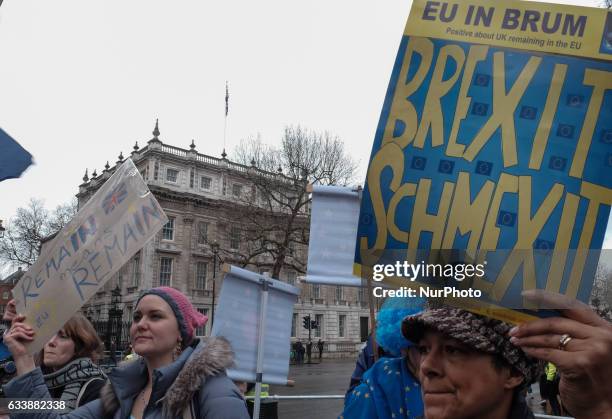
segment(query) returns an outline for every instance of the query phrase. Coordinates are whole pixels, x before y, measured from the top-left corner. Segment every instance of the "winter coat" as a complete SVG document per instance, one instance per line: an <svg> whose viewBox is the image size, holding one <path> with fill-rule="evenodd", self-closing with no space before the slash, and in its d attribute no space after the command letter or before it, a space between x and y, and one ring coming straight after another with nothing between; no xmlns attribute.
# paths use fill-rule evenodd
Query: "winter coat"
<svg viewBox="0 0 612 419"><path fill-rule="evenodd" d="M353 389L361 383L363 374L373 366L375 362L375 358L373 346L374 346L374 336L370 334L364 348L359 353L355 368L351 377L349 387L345 395L345 403ZM383 358L392 357L378 344L377 349L379 359Z"/></svg>
<svg viewBox="0 0 612 419"><path fill-rule="evenodd" d="M235 385L225 374L225 369L233 364L233 354L229 344L224 338L208 338L207 340L185 349L173 363L155 370L153 374L153 386L149 403L146 407L144 417L150 419L183 418L184 413L189 408L192 418L221 419L248 419L249 417L244 400ZM63 416L56 412L42 412L14 415L10 417L27 418L98 419L102 418L125 419L130 418L133 402L147 383L147 370L143 358L125 364L115 369L108 374L109 381L102 390L101 398L85 405ZM38 368L14 379L3 387L6 397L40 399L50 397L41 372Z"/></svg>
<svg viewBox="0 0 612 419"><path fill-rule="evenodd" d="M384 419L401 418L415 419L423 416L423 404L420 387L417 381L410 372L406 364L406 360L402 358L382 358L363 374L361 383L352 389L346 396L344 412L339 417L345 419Z"/></svg>

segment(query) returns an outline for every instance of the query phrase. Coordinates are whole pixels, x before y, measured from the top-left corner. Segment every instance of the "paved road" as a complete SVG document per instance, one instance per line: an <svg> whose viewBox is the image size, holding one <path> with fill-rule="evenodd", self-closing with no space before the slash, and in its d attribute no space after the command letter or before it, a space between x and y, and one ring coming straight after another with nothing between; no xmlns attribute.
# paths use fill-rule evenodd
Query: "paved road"
<svg viewBox="0 0 612 419"><path fill-rule="evenodd" d="M344 395L356 362L352 359L341 360L329 359L319 364L291 365L289 376L296 383L294 387L271 386L269 394L284 395ZM279 419L329 419L336 418L342 412L343 400L285 400L279 401Z"/></svg>
<svg viewBox="0 0 612 419"><path fill-rule="evenodd" d="M301 365L292 365L290 369L289 378L296 382L295 387L270 386L270 395L343 395L347 388L355 363L353 359L339 360L324 360L321 364ZM284 400L278 401L278 407L279 419L328 419L337 418L343 408L343 400ZM543 410L539 404L540 398L538 384L532 386L532 392L527 396L528 403L534 412L543 414Z"/></svg>

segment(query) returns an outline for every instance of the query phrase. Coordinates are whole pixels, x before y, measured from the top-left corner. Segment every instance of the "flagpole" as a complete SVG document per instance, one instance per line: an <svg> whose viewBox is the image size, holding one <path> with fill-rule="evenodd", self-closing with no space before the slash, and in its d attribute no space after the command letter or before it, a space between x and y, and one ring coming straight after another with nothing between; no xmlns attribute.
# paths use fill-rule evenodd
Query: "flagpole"
<svg viewBox="0 0 612 419"><path fill-rule="evenodd" d="M226 80L226 85L225 106L225 113L224 128L223 149L222 155L225 159L226 153L225 151L226 147L226 141L227 121L229 105L229 98L228 83Z"/></svg>

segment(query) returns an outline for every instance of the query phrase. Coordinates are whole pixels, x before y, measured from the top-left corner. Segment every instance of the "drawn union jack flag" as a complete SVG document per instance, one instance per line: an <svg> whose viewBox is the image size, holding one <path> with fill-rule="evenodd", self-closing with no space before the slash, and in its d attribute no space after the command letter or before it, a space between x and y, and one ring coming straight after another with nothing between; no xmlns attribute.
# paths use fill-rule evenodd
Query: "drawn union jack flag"
<svg viewBox="0 0 612 419"><path fill-rule="evenodd" d="M102 205L106 215L107 215L114 210L116 206L120 204L127 196L127 191L126 186L124 182L122 182L113 189L103 200Z"/></svg>

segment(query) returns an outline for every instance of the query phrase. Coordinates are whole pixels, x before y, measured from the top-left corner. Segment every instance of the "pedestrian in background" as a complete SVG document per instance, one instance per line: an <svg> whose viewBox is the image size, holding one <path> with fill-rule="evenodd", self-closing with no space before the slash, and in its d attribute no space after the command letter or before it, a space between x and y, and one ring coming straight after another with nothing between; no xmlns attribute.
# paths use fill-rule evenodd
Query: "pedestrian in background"
<svg viewBox="0 0 612 419"><path fill-rule="evenodd" d="M298 364L302 364L304 361L304 354L305 350L303 345L299 339L296 343L297 365Z"/></svg>
<svg viewBox="0 0 612 419"><path fill-rule="evenodd" d="M307 344L306 345L306 353L308 360L309 365L311 363L312 347L313 346L312 341L309 340Z"/></svg>
<svg viewBox="0 0 612 419"><path fill-rule="evenodd" d="M322 358L322 354L324 349L324 343L320 338L317 343L317 345L319 353L319 359L321 362Z"/></svg>

